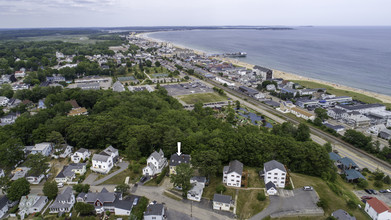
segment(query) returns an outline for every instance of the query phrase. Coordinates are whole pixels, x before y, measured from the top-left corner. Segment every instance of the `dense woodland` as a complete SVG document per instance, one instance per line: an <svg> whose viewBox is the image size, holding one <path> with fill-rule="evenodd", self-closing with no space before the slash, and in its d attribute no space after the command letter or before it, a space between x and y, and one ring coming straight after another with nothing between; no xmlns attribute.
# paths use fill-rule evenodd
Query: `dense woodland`
<svg viewBox="0 0 391 220"><path fill-rule="evenodd" d="M223 164L235 159L242 161L247 166L262 167L263 163L272 159L279 160L288 166L292 171L329 178L332 174L332 166L325 148L311 141L304 141L309 138L305 132L306 128L296 129L289 125L277 126L271 132L252 125L241 127L237 127L223 120L214 118L215 112L211 109L204 109L199 105L192 111L185 111L177 100L167 95L166 89L160 88L154 92L127 92L119 93L101 90L95 91L83 91L79 89L43 88L38 87L23 93L24 99L37 100L46 96L45 104L49 107L32 116L27 111L12 125L8 125L0 128L0 165L7 167L15 164L21 157L20 149L24 146L49 140L53 141L53 132L61 134L59 139L64 138L67 143L77 148L102 149L110 144L121 150L123 155L131 159L146 157L154 150L161 148L168 157L176 151L176 142L181 141L183 152L190 154L200 151L211 150ZM89 116L66 117L67 112L71 109L71 105L65 102L73 98L82 106L88 108Z"/></svg>

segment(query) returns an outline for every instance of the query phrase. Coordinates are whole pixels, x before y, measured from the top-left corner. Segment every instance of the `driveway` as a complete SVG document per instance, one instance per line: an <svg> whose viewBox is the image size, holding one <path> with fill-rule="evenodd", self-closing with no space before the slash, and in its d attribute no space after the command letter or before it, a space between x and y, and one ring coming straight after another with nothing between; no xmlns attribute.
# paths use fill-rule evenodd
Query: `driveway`
<svg viewBox="0 0 391 220"><path fill-rule="evenodd" d="M116 175L120 173L126 169L128 168L129 163L127 162L120 162L122 163L118 163L118 165L120 168L120 169L102 178L98 180L97 181L93 181L90 185L95 186L100 184L111 178ZM93 179L95 180L97 178ZM91 173L90 176L92 175ZM86 181L88 178L87 176L87 178Z"/></svg>
<svg viewBox="0 0 391 220"><path fill-rule="evenodd" d="M81 183L86 184L92 185L98 176L98 174L94 173L90 173L90 176L89 174L83 182Z"/></svg>
<svg viewBox="0 0 391 220"><path fill-rule="evenodd" d="M296 189L289 192L285 192L288 190L279 190L279 195L283 196L270 196L270 203L268 207L261 212L249 219L251 220L260 220L268 216L277 217L290 216L313 215L323 215L324 211L316 205L316 204L319 199L315 191L305 191L302 189Z"/></svg>

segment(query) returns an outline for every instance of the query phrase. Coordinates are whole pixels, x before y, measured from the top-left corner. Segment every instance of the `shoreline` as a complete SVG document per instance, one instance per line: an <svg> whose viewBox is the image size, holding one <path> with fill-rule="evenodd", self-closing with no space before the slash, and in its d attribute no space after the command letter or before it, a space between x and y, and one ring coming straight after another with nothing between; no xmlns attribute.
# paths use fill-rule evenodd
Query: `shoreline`
<svg viewBox="0 0 391 220"><path fill-rule="evenodd" d="M351 87L344 85L321 80L303 76L270 68L273 70L273 78L282 78L285 80L290 80L307 81L326 85L332 87L336 89L344 90L368 96L379 100L384 103L391 103L391 96L375 92L360 89ZM233 58L229 58L215 57L215 59L232 63L232 64L245 67L246 68L252 69L255 65L240 61ZM205 55L209 53L196 49L190 48L190 47L169 42L176 48L183 49L188 49L193 50L195 54L201 55ZM151 33L157 33L155 32L149 32L145 33L137 34L138 36L145 39L156 42L167 42L169 41L165 41L147 36Z"/></svg>

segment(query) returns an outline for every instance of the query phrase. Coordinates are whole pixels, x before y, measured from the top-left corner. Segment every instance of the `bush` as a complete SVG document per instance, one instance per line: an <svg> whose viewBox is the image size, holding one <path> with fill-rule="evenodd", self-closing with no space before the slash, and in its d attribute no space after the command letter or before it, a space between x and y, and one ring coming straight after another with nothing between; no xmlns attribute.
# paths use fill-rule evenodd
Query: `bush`
<svg viewBox="0 0 391 220"><path fill-rule="evenodd" d="M367 187L369 186L367 185L369 185L367 181L363 179L359 179L357 185L359 188L363 189Z"/></svg>
<svg viewBox="0 0 391 220"><path fill-rule="evenodd" d="M132 169L133 173L138 174L140 171L140 164L134 164L132 167Z"/></svg>
<svg viewBox="0 0 391 220"><path fill-rule="evenodd" d="M147 163L147 159L144 157L143 157L137 162L140 164L146 164Z"/></svg>
<svg viewBox="0 0 391 220"><path fill-rule="evenodd" d="M219 193L224 193L226 191L226 187L222 184L220 184L216 186L216 192Z"/></svg>
<svg viewBox="0 0 391 220"><path fill-rule="evenodd" d="M14 213L16 213L18 209L18 205L16 205L10 209L9 212L13 214Z"/></svg>
<svg viewBox="0 0 391 220"><path fill-rule="evenodd" d="M323 199L322 198L317 202L317 206L322 208L325 209L329 206L328 205L327 202Z"/></svg>
<svg viewBox="0 0 391 220"><path fill-rule="evenodd" d="M166 166L155 180L156 183L159 184L160 184L160 183L164 178L168 171L168 168L170 167Z"/></svg>
<svg viewBox="0 0 391 220"><path fill-rule="evenodd" d="M263 201L267 198L266 197L264 192L259 192L257 195L257 200L262 201Z"/></svg>
<svg viewBox="0 0 391 220"><path fill-rule="evenodd" d="M334 184L329 182L327 182L327 184L332 191L337 195L342 195L342 191Z"/></svg>
<svg viewBox="0 0 391 220"><path fill-rule="evenodd" d="M378 188L382 188L383 186L383 182L382 182L379 180L378 180L374 182L374 186Z"/></svg>
<svg viewBox="0 0 391 220"><path fill-rule="evenodd" d="M384 183L389 185L390 183L391 185L391 178L387 175L388 176L384 177L383 181Z"/></svg>
<svg viewBox="0 0 391 220"><path fill-rule="evenodd" d="M111 212L110 214L110 211L106 211L106 215L109 216L110 216Z"/></svg>
<svg viewBox="0 0 391 220"><path fill-rule="evenodd" d="M287 184L289 185L286 185L284 189L287 190L293 190L293 188L291 184Z"/></svg>
<svg viewBox="0 0 391 220"><path fill-rule="evenodd" d="M356 209L357 208L357 204L352 200L348 200L347 203L347 207L348 205L349 209Z"/></svg>

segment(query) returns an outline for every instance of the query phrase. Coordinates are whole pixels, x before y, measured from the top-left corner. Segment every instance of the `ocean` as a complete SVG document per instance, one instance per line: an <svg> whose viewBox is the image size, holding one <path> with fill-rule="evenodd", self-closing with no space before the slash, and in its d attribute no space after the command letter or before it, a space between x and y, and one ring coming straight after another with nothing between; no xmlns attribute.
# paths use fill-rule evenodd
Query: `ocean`
<svg viewBox="0 0 391 220"><path fill-rule="evenodd" d="M210 54L247 51L247 58L237 58L241 61L303 76L384 94L391 95L391 27L294 27L293 30L202 30L174 31L150 33L149 37L203 51Z"/></svg>

